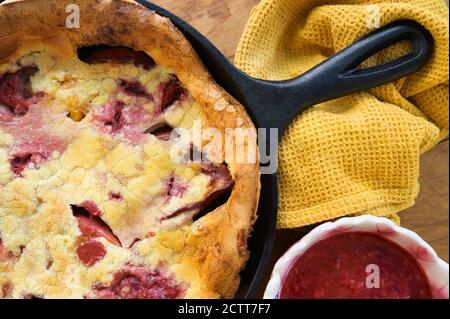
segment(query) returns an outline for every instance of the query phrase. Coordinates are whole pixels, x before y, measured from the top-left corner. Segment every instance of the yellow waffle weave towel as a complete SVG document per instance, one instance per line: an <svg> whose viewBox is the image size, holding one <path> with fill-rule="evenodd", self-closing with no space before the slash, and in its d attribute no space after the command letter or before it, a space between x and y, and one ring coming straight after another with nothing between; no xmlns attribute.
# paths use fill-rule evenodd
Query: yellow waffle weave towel
<svg viewBox="0 0 450 319"><path fill-rule="evenodd" d="M264 0L253 10L238 48L235 60L236 65L254 77L275 80L287 79L303 73L332 54L349 45L375 28L397 20L410 19L418 21L431 32L435 40L435 51L429 63L419 72L406 78L384 86L319 105L305 112L292 123L281 141L280 152L279 182L280 194L278 227L283 228L292 228L349 215L365 213L396 218L396 213L412 205L419 192L419 157L448 134L449 25L448 8L443 0L326 0ZM371 58L368 63L378 63L405 53L408 48L408 44L399 44ZM282 112L283 105L273 105L277 108Z"/></svg>

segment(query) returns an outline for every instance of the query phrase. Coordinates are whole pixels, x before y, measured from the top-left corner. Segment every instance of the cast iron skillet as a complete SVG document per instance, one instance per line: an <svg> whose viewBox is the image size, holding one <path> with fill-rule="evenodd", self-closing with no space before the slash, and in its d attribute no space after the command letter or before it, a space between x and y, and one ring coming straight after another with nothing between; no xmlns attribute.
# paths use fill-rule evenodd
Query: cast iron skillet
<svg viewBox="0 0 450 319"><path fill-rule="evenodd" d="M356 92L379 86L401 78L417 71L426 63L432 54L433 40L429 32L414 21L399 21L377 30L348 47L306 73L294 79L277 82L254 79L238 69L206 38L186 22L164 9L145 0L136 0L141 4L163 16L168 17L188 39L216 81L220 85L244 105L258 128L278 128L280 137L289 124L299 113L316 104ZM236 298L255 298L258 287L264 277L271 255L276 229L278 194L276 173L271 175L261 175L262 186L257 221L254 227L254 231L249 241L250 258L245 270L241 274L242 281ZM365 69L357 68L360 64L369 57L387 47L404 40L409 40L412 44L411 52L401 57L384 64ZM259 144L265 143L269 141L259 141Z"/></svg>

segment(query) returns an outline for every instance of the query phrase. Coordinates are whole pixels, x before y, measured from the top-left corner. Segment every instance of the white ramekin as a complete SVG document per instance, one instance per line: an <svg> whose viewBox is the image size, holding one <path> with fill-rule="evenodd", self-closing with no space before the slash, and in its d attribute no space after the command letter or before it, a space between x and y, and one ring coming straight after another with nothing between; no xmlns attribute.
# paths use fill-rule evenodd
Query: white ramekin
<svg viewBox="0 0 450 319"><path fill-rule="evenodd" d="M421 266L429 280L433 299L449 299L449 265L441 259L438 256L431 246L415 233L407 229L398 226L389 219L365 215L363 216L342 218L334 222L327 222L317 227L290 248L277 262L273 270L271 278L266 288L264 296L265 299L278 299L282 281L291 264L310 247L320 240L336 234L348 232L362 231L375 233L398 244L411 254Z"/></svg>

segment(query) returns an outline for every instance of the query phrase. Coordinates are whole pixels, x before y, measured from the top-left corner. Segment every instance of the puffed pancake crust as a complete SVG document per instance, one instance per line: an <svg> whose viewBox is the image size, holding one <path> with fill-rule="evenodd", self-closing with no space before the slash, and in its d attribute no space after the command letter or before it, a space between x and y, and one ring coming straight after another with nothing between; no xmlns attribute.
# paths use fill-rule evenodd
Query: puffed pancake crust
<svg viewBox="0 0 450 319"><path fill-rule="evenodd" d="M226 139L211 139L202 135L200 142L187 140L182 132L193 132L197 122L203 128L214 128L223 133L230 128L255 129L243 107L214 82L188 42L170 21L132 1L116 0L29 0L4 2L0 6L0 298L232 298L239 287L239 274L248 259L247 240L255 220L260 187L258 160L243 162L225 153ZM79 8L80 24L67 27L66 23L74 4ZM251 142L247 139L235 145L237 152L249 150ZM205 152L206 161L193 161L193 153Z"/></svg>

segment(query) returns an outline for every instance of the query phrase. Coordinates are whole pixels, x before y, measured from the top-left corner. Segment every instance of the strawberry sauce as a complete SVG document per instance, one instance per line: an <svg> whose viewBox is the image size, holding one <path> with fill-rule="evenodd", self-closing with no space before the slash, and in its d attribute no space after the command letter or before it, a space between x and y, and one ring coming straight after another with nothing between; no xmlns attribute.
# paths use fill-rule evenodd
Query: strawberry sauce
<svg viewBox="0 0 450 319"><path fill-rule="evenodd" d="M401 247L394 243L375 234L359 232L352 232L329 237L316 243L294 261L283 280L280 295L281 299L373 299L420 299L431 298L429 283L421 268L412 256ZM374 264L379 270L379 274L373 271Z"/></svg>

